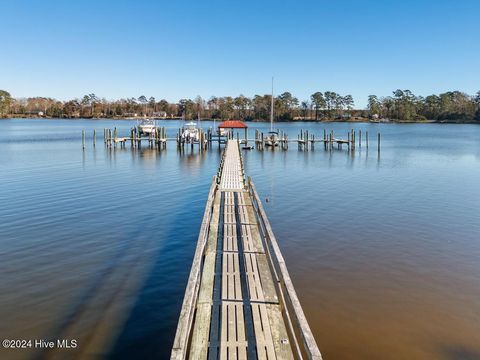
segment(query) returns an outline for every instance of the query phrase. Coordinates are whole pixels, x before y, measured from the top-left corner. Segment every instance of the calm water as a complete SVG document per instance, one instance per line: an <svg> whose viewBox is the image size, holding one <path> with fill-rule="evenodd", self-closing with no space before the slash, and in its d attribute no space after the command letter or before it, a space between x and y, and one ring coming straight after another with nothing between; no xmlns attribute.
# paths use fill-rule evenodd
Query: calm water
<svg viewBox="0 0 480 360"><path fill-rule="evenodd" d="M319 145L314 151L300 152L294 145L287 151L245 152L246 171L253 178L261 196L269 199L266 207L304 309L325 359L480 359L480 125L335 124L279 124L294 139L302 127L321 136L325 127L344 137L349 128L370 132L370 150L359 147L353 157L344 150L327 152ZM126 121L58 120L0 120L0 339L78 339L77 350L39 351L0 349L0 359L84 358L93 353L115 359L161 359L169 356L211 177L215 174L220 154L216 148L198 156L197 151L178 154L172 142L166 151L121 149L105 150L101 137L103 128L117 126L125 135L133 123ZM88 137L85 152L81 148L81 130L85 128L90 136L95 127L99 133L96 150ZM379 130L382 134L382 152L379 158L372 138ZM171 135L181 123L165 122Z"/></svg>

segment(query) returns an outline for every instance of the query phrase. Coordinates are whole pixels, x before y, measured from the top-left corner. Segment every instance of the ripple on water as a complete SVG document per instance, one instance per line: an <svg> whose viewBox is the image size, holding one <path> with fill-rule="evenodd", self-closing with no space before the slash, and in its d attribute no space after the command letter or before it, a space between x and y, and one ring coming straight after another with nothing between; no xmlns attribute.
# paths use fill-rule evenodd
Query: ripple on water
<svg viewBox="0 0 480 360"><path fill-rule="evenodd" d="M300 152L292 145L288 151L245 152L245 164L262 198L270 200L264 203L311 327L326 359L392 358L438 359L474 356L480 352L480 293L479 192L480 128L473 126L346 124L297 124L280 124L294 139L302 126L321 135L324 127L343 137L353 127L373 134L382 131L382 151L379 159L374 140L367 151L365 145L352 156L345 151L326 152L318 145L314 151ZM0 122L0 220L0 334L13 338L73 335L83 340L82 354L99 350L115 359L168 357L196 243L207 192L220 158L216 150L202 154L177 154L174 143L163 153L147 149L104 149L100 135L102 127L116 127L125 134L135 122L14 120ZM81 129L87 129L87 148L81 151ZM182 123L164 122L172 135ZM98 133L96 150L91 145L94 126ZM250 127L264 129L266 124L252 123ZM14 354L19 358L28 358L29 352Z"/></svg>

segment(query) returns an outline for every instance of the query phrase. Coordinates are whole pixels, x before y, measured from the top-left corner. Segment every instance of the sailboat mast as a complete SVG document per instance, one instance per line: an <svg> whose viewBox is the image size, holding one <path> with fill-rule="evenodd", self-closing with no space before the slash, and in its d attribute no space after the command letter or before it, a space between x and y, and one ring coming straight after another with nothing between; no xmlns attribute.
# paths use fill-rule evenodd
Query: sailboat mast
<svg viewBox="0 0 480 360"><path fill-rule="evenodd" d="M272 86L271 103L270 121L270 130L272 133L273 129L273 109L274 105L273 90L273 84L274 78L272 75Z"/></svg>

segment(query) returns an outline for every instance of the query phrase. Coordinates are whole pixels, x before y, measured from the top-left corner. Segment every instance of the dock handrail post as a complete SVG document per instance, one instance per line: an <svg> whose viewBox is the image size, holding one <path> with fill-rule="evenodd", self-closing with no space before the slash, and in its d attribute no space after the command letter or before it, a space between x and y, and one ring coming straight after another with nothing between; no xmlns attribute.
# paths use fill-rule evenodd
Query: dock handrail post
<svg viewBox="0 0 480 360"><path fill-rule="evenodd" d="M94 129L93 132L93 145L95 148L96 144L96 129Z"/></svg>
<svg viewBox="0 0 480 360"><path fill-rule="evenodd" d="M378 153L380 153L380 149L381 137L380 133L378 133L378 137L377 146Z"/></svg>
<svg viewBox="0 0 480 360"><path fill-rule="evenodd" d="M366 131L366 140L365 138L366 144L366 145L367 150L369 146L368 135L368 131Z"/></svg>
<svg viewBox="0 0 480 360"><path fill-rule="evenodd" d="M82 130L82 149L85 149L85 130Z"/></svg>

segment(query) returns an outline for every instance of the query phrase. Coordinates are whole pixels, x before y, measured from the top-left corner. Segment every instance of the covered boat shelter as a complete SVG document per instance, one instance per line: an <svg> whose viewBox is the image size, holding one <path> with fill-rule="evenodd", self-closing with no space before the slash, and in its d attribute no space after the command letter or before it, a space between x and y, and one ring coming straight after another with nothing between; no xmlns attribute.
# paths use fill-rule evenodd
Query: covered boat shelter
<svg viewBox="0 0 480 360"><path fill-rule="evenodd" d="M233 140L234 136L235 129L243 129L245 130L244 135L244 142L247 143L248 135L248 127L243 121L237 120L228 120L219 124L218 129L219 127L219 132L221 135L225 135L229 138ZM238 136L238 130L237 132L237 138Z"/></svg>

